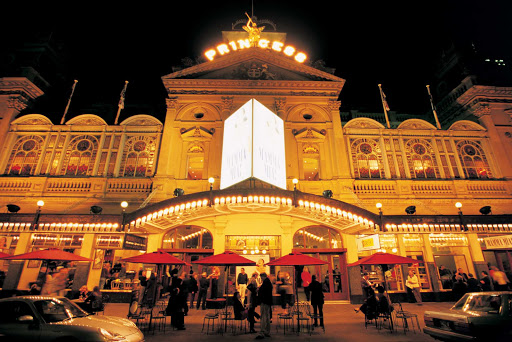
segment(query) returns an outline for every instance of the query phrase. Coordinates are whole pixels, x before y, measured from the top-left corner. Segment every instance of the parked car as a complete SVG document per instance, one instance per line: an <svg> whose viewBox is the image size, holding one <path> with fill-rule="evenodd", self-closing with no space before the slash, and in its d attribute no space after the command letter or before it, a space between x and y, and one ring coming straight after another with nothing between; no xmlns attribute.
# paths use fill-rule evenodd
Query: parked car
<svg viewBox="0 0 512 342"><path fill-rule="evenodd" d="M425 311L424 316L425 327L423 332L437 339L445 341L512 341L512 292L508 291L502 292L481 292L467 293L448 311L439 312L433 311Z"/></svg>
<svg viewBox="0 0 512 342"><path fill-rule="evenodd" d="M134 342L145 341L142 333L133 322L125 318L99 315L90 315L68 299L63 297L35 296L22 296L0 299L0 341L8 341L23 342L27 341L50 342L64 341L68 342L89 341L103 341Z"/></svg>

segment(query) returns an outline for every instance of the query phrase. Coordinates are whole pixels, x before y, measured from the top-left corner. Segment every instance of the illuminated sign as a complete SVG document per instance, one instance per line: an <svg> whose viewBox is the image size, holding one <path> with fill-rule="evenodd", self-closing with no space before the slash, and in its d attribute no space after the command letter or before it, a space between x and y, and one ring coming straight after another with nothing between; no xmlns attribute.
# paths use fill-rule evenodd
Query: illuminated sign
<svg viewBox="0 0 512 342"><path fill-rule="evenodd" d="M371 250L380 249L380 242L378 233L373 235L361 237L356 238L356 242L358 251L361 252L359 251Z"/></svg>
<svg viewBox="0 0 512 342"><path fill-rule="evenodd" d="M500 236L490 237L484 238L484 242L487 249L508 249L512 248L512 237L507 235L503 235L505 236Z"/></svg>
<svg viewBox="0 0 512 342"><path fill-rule="evenodd" d="M280 188L286 189L286 168L284 134L284 121L254 98L245 104L225 120L224 129L220 189L224 189L249 178L254 177Z"/></svg>
<svg viewBox="0 0 512 342"><path fill-rule="evenodd" d="M214 48L208 50L205 53L206 58L211 61L218 55L224 55L234 51L250 48L254 46L264 49L269 49L275 51L284 53L286 56L293 57L297 62L302 63L307 59L307 55L305 53L298 51L292 46L286 45L282 42L278 41L271 41L267 39L260 38L258 41L253 44L248 37L247 39L240 39L236 41L231 41L226 44L221 44Z"/></svg>

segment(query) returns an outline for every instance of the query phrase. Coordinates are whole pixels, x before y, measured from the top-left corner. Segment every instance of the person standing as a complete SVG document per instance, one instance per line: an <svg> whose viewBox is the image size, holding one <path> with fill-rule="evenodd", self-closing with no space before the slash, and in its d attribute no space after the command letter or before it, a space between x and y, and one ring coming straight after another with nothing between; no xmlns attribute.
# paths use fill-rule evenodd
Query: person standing
<svg viewBox="0 0 512 342"><path fill-rule="evenodd" d="M323 313L324 295L321 283L316 280L316 275L312 275L312 280L309 286L309 290L311 295L311 304L313 308L314 320L314 327L318 327L318 318L320 318L320 327L324 327Z"/></svg>
<svg viewBox="0 0 512 342"><path fill-rule="evenodd" d="M198 291L198 287L197 274L195 273L191 273L190 276L189 290L190 304L190 306L191 310L194 306L194 301L196 294Z"/></svg>
<svg viewBox="0 0 512 342"><path fill-rule="evenodd" d="M190 287L190 275L183 271L180 277L182 281L179 287L179 298L180 302L183 307L184 316L187 316L188 314L189 309L188 304L189 291Z"/></svg>
<svg viewBox="0 0 512 342"><path fill-rule="evenodd" d="M248 276L245 272L245 268L241 268L241 272L239 273L237 277L237 281L236 286L237 284L237 290L239 291L242 303L243 305L245 302L246 292L248 281Z"/></svg>
<svg viewBox="0 0 512 342"><path fill-rule="evenodd" d="M372 284L369 279L369 275L366 271L365 273L364 271L363 276L361 279L361 285L363 292L363 300L367 299L370 295L370 290L372 290L372 288L373 284Z"/></svg>
<svg viewBox="0 0 512 342"><path fill-rule="evenodd" d="M409 272L406 283L411 301L412 303L412 296L418 304L418 305L422 305L422 301L421 296L419 279L416 274L414 270L410 269Z"/></svg>
<svg viewBox="0 0 512 342"><path fill-rule="evenodd" d="M197 310L201 305L203 310L207 309L206 308L206 303L207 293L209 286L209 281L207 277L207 273L203 272L200 279L199 280L199 288L197 301L196 306Z"/></svg>
<svg viewBox="0 0 512 342"><path fill-rule="evenodd" d="M272 283L265 272L259 274L262 280L262 284L258 291L258 299L260 303L260 312L261 318L260 323L261 329L260 334L255 339L262 339L266 337L270 337L270 322L271 318L272 302L273 298L272 295L273 291L273 287Z"/></svg>
<svg viewBox="0 0 512 342"><path fill-rule="evenodd" d="M251 277L248 284L247 289L249 291L248 302L248 315L247 319L250 325L250 333L256 333L254 326L255 322L255 318L260 319L260 316L255 310L258 305L257 300L257 295L258 287L257 283L258 273L254 272Z"/></svg>
<svg viewBox="0 0 512 342"><path fill-rule="evenodd" d="M480 283L477 279L475 279L472 273L469 273L468 276L468 283L467 281L468 288L468 292L481 292L482 290Z"/></svg>
<svg viewBox="0 0 512 342"><path fill-rule="evenodd" d="M480 284L481 284L482 291L492 291L491 282L491 280L487 271L482 271L481 274Z"/></svg>
<svg viewBox="0 0 512 342"><path fill-rule="evenodd" d="M211 288L210 286L211 292L211 299L216 299L218 295L218 280L220 275L220 271L219 267L215 266L214 266L212 270L212 272L208 277L211 281Z"/></svg>
<svg viewBox="0 0 512 342"><path fill-rule="evenodd" d="M307 267L304 267L304 268L301 274L302 285L306 296L307 301L310 301L310 293L309 286L312 280L312 277Z"/></svg>

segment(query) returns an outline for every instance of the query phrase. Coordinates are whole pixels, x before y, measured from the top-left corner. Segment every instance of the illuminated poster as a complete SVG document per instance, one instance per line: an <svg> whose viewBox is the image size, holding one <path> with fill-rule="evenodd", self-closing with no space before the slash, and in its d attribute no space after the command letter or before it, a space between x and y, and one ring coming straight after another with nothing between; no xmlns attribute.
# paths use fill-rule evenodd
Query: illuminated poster
<svg viewBox="0 0 512 342"><path fill-rule="evenodd" d="M224 129L222 163L220 189L223 189L247 179L253 177L286 190L286 176L284 130L284 121L256 100L252 99L245 104L228 118L225 122Z"/></svg>
<svg viewBox="0 0 512 342"><path fill-rule="evenodd" d="M222 159L222 164L220 184L220 189L223 189L251 177L252 131L252 101L249 101L224 121L224 129Z"/></svg>

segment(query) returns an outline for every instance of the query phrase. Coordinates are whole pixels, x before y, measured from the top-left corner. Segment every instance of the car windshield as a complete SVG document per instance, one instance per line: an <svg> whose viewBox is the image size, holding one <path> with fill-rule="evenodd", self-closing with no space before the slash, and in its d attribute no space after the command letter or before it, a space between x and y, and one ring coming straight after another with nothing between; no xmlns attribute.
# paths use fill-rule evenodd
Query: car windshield
<svg viewBox="0 0 512 342"><path fill-rule="evenodd" d="M457 310L466 312L470 311L479 312L485 312L487 313L494 312L498 313L501 307L502 299L500 295L484 294L465 294L452 308L452 310Z"/></svg>
<svg viewBox="0 0 512 342"><path fill-rule="evenodd" d="M74 318L83 317L87 316L88 314L77 306L72 303L66 298L61 299L51 298L34 301L34 305L39 313L44 319L48 323L56 322L60 322L66 320Z"/></svg>

